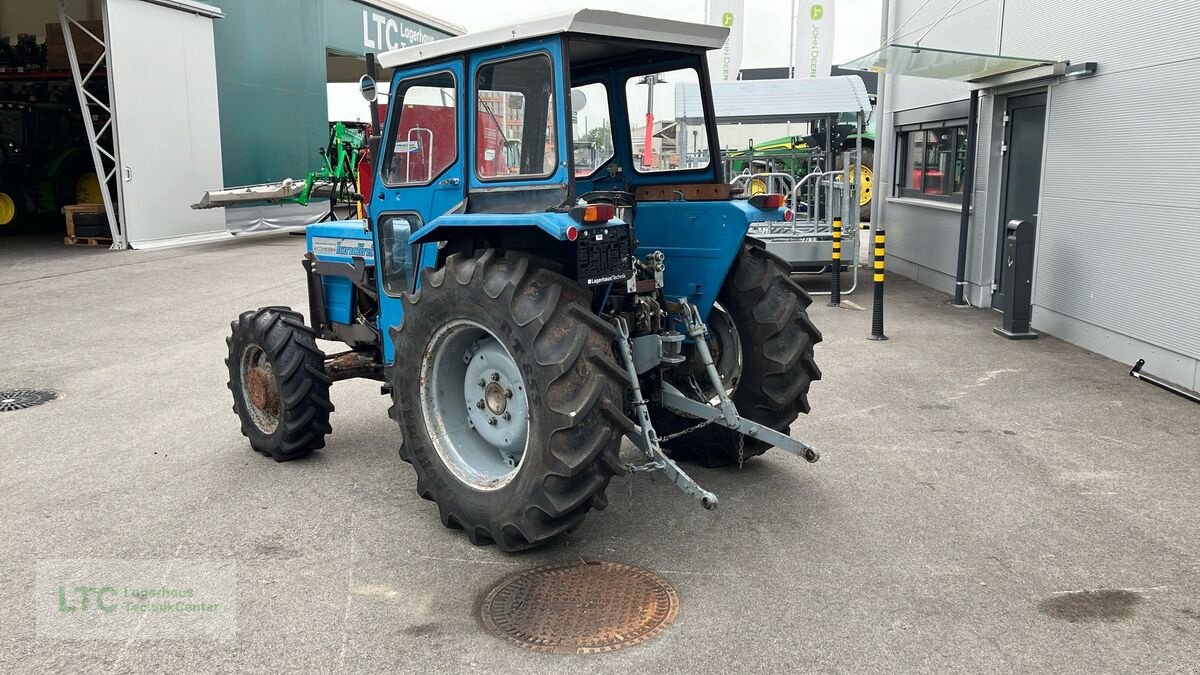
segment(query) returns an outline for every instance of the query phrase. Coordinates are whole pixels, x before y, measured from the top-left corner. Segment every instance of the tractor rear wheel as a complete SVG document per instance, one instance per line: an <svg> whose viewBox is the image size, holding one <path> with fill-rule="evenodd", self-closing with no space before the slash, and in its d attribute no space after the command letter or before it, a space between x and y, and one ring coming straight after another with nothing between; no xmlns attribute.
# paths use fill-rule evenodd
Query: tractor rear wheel
<svg viewBox="0 0 1200 675"><path fill-rule="evenodd" d="M739 253L718 296L718 305L709 316L710 348L726 389L743 417L785 433L798 414L810 412L807 396L811 383L822 375L814 360L814 345L823 339L805 312L812 298L790 278L788 264L755 242L746 242ZM674 457L692 460L709 467L733 464L763 453L772 446L714 423L667 441L664 445ZM699 423L660 410L654 422L662 435L669 435ZM702 387L702 396L716 396Z"/></svg>
<svg viewBox="0 0 1200 675"><path fill-rule="evenodd" d="M302 315L286 307L267 307L245 312L232 325L232 336L227 338L229 386L233 396L233 410L240 417L242 434L248 438L253 449L280 462L304 457L325 445L325 436L331 432L329 417L334 408L330 398L331 381L324 369L324 355L315 342L315 332L305 324Z"/></svg>
<svg viewBox="0 0 1200 675"><path fill-rule="evenodd" d="M403 297L403 320L391 333L399 356L389 375L395 402L390 413L400 426L403 439L400 455L416 470L418 495L437 503L443 525L464 530L474 545L496 544L504 552L537 546L578 525L588 510L607 506L605 491L611 477L624 472L619 459L623 387L612 349L615 330L590 311L591 293L574 282L519 255L487 250L473 257L457 253L448 257L441 269L423 271L419 290Z"/></svg>
<svg viewBox="0 0 1200 675"><path fill-rule="evenodd" d="M861 191L859 195L859 223L866 223L870 221L871 203L873 196L873 180L874 176L873 169L874 164L873 153L873 146L865 146L862 151L862 164ZM844 163L840 155L835 165L838 171L842 170ZM850 145L846 150L852 150L854 146ZM851 166L852 172L857 167Z"/></svg>

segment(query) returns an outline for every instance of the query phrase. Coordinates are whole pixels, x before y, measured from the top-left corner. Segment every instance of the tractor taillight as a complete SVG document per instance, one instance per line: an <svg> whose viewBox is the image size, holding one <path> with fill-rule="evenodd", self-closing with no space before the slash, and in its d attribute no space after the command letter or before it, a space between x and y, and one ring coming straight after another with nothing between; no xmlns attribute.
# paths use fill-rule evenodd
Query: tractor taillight
<svg viewBox="0 0 1200 675"><path fill-rule="evenodd" d="M792 221L793 217L793 212L789 209L784 212L784 222L788 222Z"/></svg>
<svg viewBox="0 0 1200 675"><path fill-rule="evenodd" d="M567 227L566 236L568 241L576 241L578 237L579 233L578 227L573 226Z"/></svg>
<svg viewBox="0 0 1200 675"><path fill-rule="evenodd" d="M761 204L758 208L765 209L773 209L782 208L785 204L785 196L782 194L765 194L761 196Z"/></svg>
<svg viewBox="0 0 1200 675"><path fill-rule="evenodd" d="M608 204L592 204L584 208L582 221L585 223L605 223L614 218L616 210L614 205Z"/></svg>

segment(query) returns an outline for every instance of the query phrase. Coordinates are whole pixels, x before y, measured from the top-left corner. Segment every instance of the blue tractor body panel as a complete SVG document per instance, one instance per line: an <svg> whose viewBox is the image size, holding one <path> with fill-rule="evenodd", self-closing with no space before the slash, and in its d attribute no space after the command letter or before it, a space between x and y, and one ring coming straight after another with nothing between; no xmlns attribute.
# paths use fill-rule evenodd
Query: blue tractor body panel
<svg viewBox="0 0 1200 675"><path fill-rule="evenodd" d="M684 298L697 307L705 321L752 222L784 220L784 209L759 210L745 201L645 202L639 204L634 225L639 245L635 252L640 258L659 250L665 254L668 262L664 275L663 294L674 301Z"/></svg>
<svg viewBox="0 0 1200 675"><path fill-rule="evenodd" d="M375 264L375 245L371 233L367 230L365 221L347 221L336 221L309 225L306 229L307 248L317 260L325 262L354 264L355 257L362 258L368 267ZM350 324L352 319L353 282L347 276L321 275L321 282L327 318L334 323Z"/></svg>

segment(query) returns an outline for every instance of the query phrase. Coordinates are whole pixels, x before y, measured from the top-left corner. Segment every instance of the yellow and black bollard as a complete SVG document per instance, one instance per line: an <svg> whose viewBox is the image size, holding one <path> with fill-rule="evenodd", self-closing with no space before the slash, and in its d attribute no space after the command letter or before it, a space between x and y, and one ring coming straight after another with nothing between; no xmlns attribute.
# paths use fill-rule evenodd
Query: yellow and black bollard
<svg viewBox="0 0 1200 675"><path fill-rule="evenodd" d="M873 340L888 340L884 333L883 320L883 306L885 271L884 267L885 253L885 230L880 227L875 230L873 256L873 284L874 290L871 334L868 339Z"/></svg>
<svg viewBox="0 0 1200 675"><path fill-rule="evenodd" d="M840 307L840 279L841 257L842 223L841 218L834 218L832 226L832 246L831 265L832 271L831 278L830 307Z"/></svg>

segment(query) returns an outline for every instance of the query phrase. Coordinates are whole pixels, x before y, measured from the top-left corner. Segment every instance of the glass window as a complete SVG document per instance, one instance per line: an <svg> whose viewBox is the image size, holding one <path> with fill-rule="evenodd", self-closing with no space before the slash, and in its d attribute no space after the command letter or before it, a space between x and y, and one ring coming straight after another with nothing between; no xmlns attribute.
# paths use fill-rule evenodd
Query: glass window
<svg viewBox="0 0 1200 675"><path fill-rule="evenodd" d="M574 152L573 171L575 176L589 176L614 155L608 93L604 83L592 83L575 87L571 89L572 122L575 136L573 140Z"/></svg>
<svg viewBox="0 0 1200 675"><path fill-rule="evenodd" d="M926 127L900 131L900 146L904 151L902 157L901 196L937 199L948 201L959 201L962 195L967 142L965 125L951 125L936 127Z"/></svg>
<svg viewBox="0 0 1200 675"><path fill-rule="evenodd" d="M675 92L685 89L674 86L683 83L698 89L699 76L693 68L686 68L667 72L650 74L631 78L626 82L626 96L635 168L640 172L654 172L707 167L710 162L708 148L692 147L688 145L706 144L707 136L705 120L693 120L685 128L676 122ZM689 129L700 133L689 133Z"/></svg>
<svg viewBox="0 0 1200 675"><path fill-rule="evenodd" d="M411 291L415 283L415 266L416 246L410 246L408 242L411 233L420 228L420 218L412 214L387 214L381 218L378 226L380 247L378 255L384 290L390 295L395 296Z"/></svg>
<svg viewBox="0 0 1200 675"><path fill-rule="evenodd" d="M543 53L486 64L479 68L476 75L477 106L475 144L476 173L482 179L519 178L540 178L553 174L558 162L553 69L549 57Z"/></svg>
<svg viewBox="0 0 1200 675"><path fill-rule="evenodd" d="M423 185L431 182L455 162L457 151L456 93L454 75L449 72L440 72L402 81L390 99L390 108L394 121L390 138L382 154L391 153L383 172L384 182L389 186Z"/></svg>

